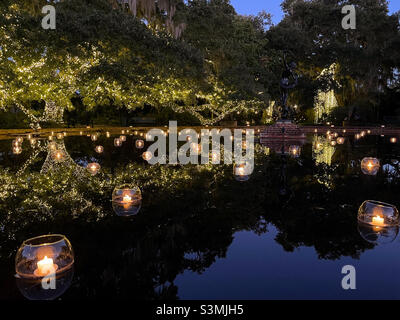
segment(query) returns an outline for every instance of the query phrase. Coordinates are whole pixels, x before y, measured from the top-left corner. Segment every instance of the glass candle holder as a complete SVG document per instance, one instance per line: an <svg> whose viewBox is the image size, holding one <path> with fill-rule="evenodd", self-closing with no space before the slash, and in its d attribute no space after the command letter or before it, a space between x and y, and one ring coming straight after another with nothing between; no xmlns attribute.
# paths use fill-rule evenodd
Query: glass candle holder
<svg viewBox="0 0 400 320"><path fill-rule="evenodd" d="M358 221L378 228L392 227L399 226L400 222L400 217L397 208L393 205L377 201L371 200L366 200L360 207L358 213Z"/></svg>
<svg viewBox="0 0 400 320"><path fill-rule="evenodd" d="M152 152L148 151L147 151L143 153L142 156L144 160L149 161L151 160L153 156Z"/></svg>
<svg viewBox="0 0 400 320"><path fill-rule="evenodd" d="M95 163L90 163L87 165L87 169L92 176L96 175L99 171L101 167L99 163L93 162Z"/></svg>
<svg viewBox="0 0 400 320"><path fill-rule="evenodd" d="M125 184L115 188L112 195L112 204L114 212L119 216L130 216L137 215L140 210L142 202L142 196L141 191L139 187L133 184Z"/></svg>
<svg viewBox="0 0 400 320"><path fill-rule="evenodd" d="M115 147L119 147L122 145L122 141L118 138L115 138L114 141L114 145Z"/></svg>
<svg viewBox="0 0 400 320"><path fill-rule="evenodd" d="M246 163L234 164L233 171L234 176L237 181L241 181L241 182L249 180L250 178L251 170L250 172L251 166L249 163L245 162Z"/></svg>
<svg viewBox="0 0 400 320"><path fill-rule="evenodd" d="M297 145L293 145L289 147L289 153L291 156L296 158L300 156L301 148L301 147Z"/></svg>
<svg viewBox="0 0 400 320"><path fill-rule="evenodd" d="M104 147L99 145L100 146L96 146L95 151L100 154L101 153L103 153L104 149Z"/></svg>
<svg viewBox="0 0 400 320"><path fill-rule="evenodd" d="M361 162L361 169L364 175L376 175L378 172L380 168L380 163L378 159L377 158L367 157L365 158L363 158Z"/></svg>
<svg viewBox="0 0 400 320"><path fill-rule="evenodd" d="M35 279L42 278L51 274L60 274L72 268L74 261L74 255L72 247L68 239L62 235L54 234L56 235L45 235L29 239L22 244L17 253L15 261L15 268L18 276L23 279Z"/></svg>
<svg viewBox="0 0 400 320"><path fill-rule="evenodd" d="M13 154L18 155L22 153L22 148L19 146L14 146L12 150Z"/></svg>
<svg viewBox="0 0 400 320"><path fill-rule="evenodd" d="M338 137L337 140L337 144L341 145L344 144L345 140L345 138L343 137Z"/></svg>
<svg viewBox="0 0 400 320"><path fill-rule="evenodd" d="M138 149L142 149L144 146L144 141L142 140L137 140L135 144L136 148Z"/></svg>

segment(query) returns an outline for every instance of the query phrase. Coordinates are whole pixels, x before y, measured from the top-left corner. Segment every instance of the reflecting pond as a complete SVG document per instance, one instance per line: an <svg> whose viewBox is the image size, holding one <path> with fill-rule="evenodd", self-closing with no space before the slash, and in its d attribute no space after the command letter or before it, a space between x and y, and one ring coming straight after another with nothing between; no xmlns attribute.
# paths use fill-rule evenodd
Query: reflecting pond
<svg viewBox="0 0 400 320"><path fill-rule="evenodd" d="M41 296L28 296L26 289L15 277L15 255L20 245L28 238L51 233L65 235L71 242L75 255L74 270L63 282L57 297L64 299L261 299L314 298L353 299L400 298L400 280L397 275L400 265L398 229L376 229L357 223L358 208L366 200L377 200L399 206L400 185L399 144L391 142L389 136L346 136L344 140L320 135L309 135L304 142L276 142L257 144L255 148L255 169L248 179L235 179L232 165L150 165L142 158L149 142L137 143L143 136L126 134L124 138L103 132L95 135L85 133L75 136L56 136L50 141L46 138L25 136L22 142L13 145L15 138L0 140L0 283L0 299L44 298ZM357 271L357 290L343 290L341 286L343 275L341 271L344 265L354 265ZM379 168L375 174L365 174L360 163L367 157L379 159ZM122 207L116 208L113 194L122 199ZM134 210L124 210L131 200L136 202ZM89 164L98 165L92 173Z"/></svg>

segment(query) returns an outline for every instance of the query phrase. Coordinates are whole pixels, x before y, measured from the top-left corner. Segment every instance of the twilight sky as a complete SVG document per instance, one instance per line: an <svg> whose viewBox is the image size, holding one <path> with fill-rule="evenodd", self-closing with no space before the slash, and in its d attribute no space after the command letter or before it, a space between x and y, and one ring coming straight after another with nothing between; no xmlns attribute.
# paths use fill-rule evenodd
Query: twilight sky
<svg viewBox="0 0 400 320"><path fill-rule="evenodd" d="M263 10L273 15L273 21L276 25L281 19L283 14L280 6L281 0L231 0L232 5L235 7L236 11L240 14L247 14L247 15L251 14L255 15L259 12ZM390 11L395 12L400 10L400 0L389 0Z"/></svg>

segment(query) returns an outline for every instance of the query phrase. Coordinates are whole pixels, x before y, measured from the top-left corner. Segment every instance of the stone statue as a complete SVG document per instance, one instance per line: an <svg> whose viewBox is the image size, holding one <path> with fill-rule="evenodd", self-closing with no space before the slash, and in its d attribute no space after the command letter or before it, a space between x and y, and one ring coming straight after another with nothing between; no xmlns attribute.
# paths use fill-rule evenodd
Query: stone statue
<svg viewBox="0 0 400 320"><path fill-rule="evenodd" d="M282 93L281 101L280 116L281 120L288 120L291 115L291 109L287 106L287 102L289 94L289 90L295 88L298 83L298 76L294 71L297 66L295 62L287 63L286 54L285 52L283 59L285 69L283 73L282 72L282 77L280 81L280 85Z"/></svg>

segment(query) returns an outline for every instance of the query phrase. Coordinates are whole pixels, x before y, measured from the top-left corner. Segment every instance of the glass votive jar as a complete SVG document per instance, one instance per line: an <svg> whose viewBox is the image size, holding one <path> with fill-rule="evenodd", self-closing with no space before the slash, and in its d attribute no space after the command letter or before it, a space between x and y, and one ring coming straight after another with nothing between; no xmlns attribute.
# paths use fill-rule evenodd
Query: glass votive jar
<svg viewBox="0 0 400 320"><path fill-rule="evenodd" d="M251 169L251 165L247 162L243 162L245 163L240 163L234 164L233 171L234 176L237 181L239 181L243 182L249 180L252 172Z"/></svg>
<svg viewBox="0 0 400 320"><path fill-rule="evenodd" d="M93 162L94 163L89 163L87 166L87 170L88 170L90 174L94 176L95 175L98 173L101 167L99 163Z"/></svg>
<svg viewBox="0 0 400 320"><path fill-rule="evenodd" d="M301 147L297 145L293 145L289 147L289 153L291 156L296 158L300 156Z"/></svg>
<svg viewBox="0 0 400 320"><path fill-rule="evenodd" d="M16 255L15 264L16 273L20 278L27 279L35 279L42 278L51 274L60 274L72 268L74 261L74 255L72 247L69 241L65 236L57 234L52 235L44 235L29 239L23 242Z"/></svg>
<svg viewBox="0 0 400 320"><path fill-rule="evenodd" d="M104 147L100 145L98 146L96 146L95 151L100 154L101 153L103 153L104 149Z"/></svg>
<svg viewBox="0 0 400 320"><path fill-rule="evenodd" d="M115 188L112 194L112 204L114 212L119 216L130 216L137 215L140 210L142 202L142 196L141 191L139 187L133 184L124 184Z"/></svg>
<svg viewBox="0 0 400 320"><path fill-rule="evenodd" d="M153 156L152 152L148 151L144 152L143 151L142 157L145 161L149 161L151 160Z"/></svg>
<svg viewBox="0 0 400 320"><path fill-rule="evenodd" d="M365 158L363 158L361 162L361 171L366 175L376 175L378 172L380 168L380 163L378 159L377 158L367 157Z"/></svg>
<svg viewBox="0 0 400 320"><path fill-rule="evenodd" d="M393 205L373 200L366 200L360 207L358 213L358 221L378 228L393 227L398 226L400 222L400 217L397 208Z"/></svg>
<svg viewBox="0 0 400 320"><path fill-rule="evenodd" d="M121 142L120 138L115 138L114 141L114 146L116 147L120 147L122 144L122 140Z"/></svg>
<svg viewBox="0 0 400 320"><path fill-rule="evenodd" d="M142 149L144 146L144 141L142 140L137 140L135 144L136 148L138 149Z"/></svg>

